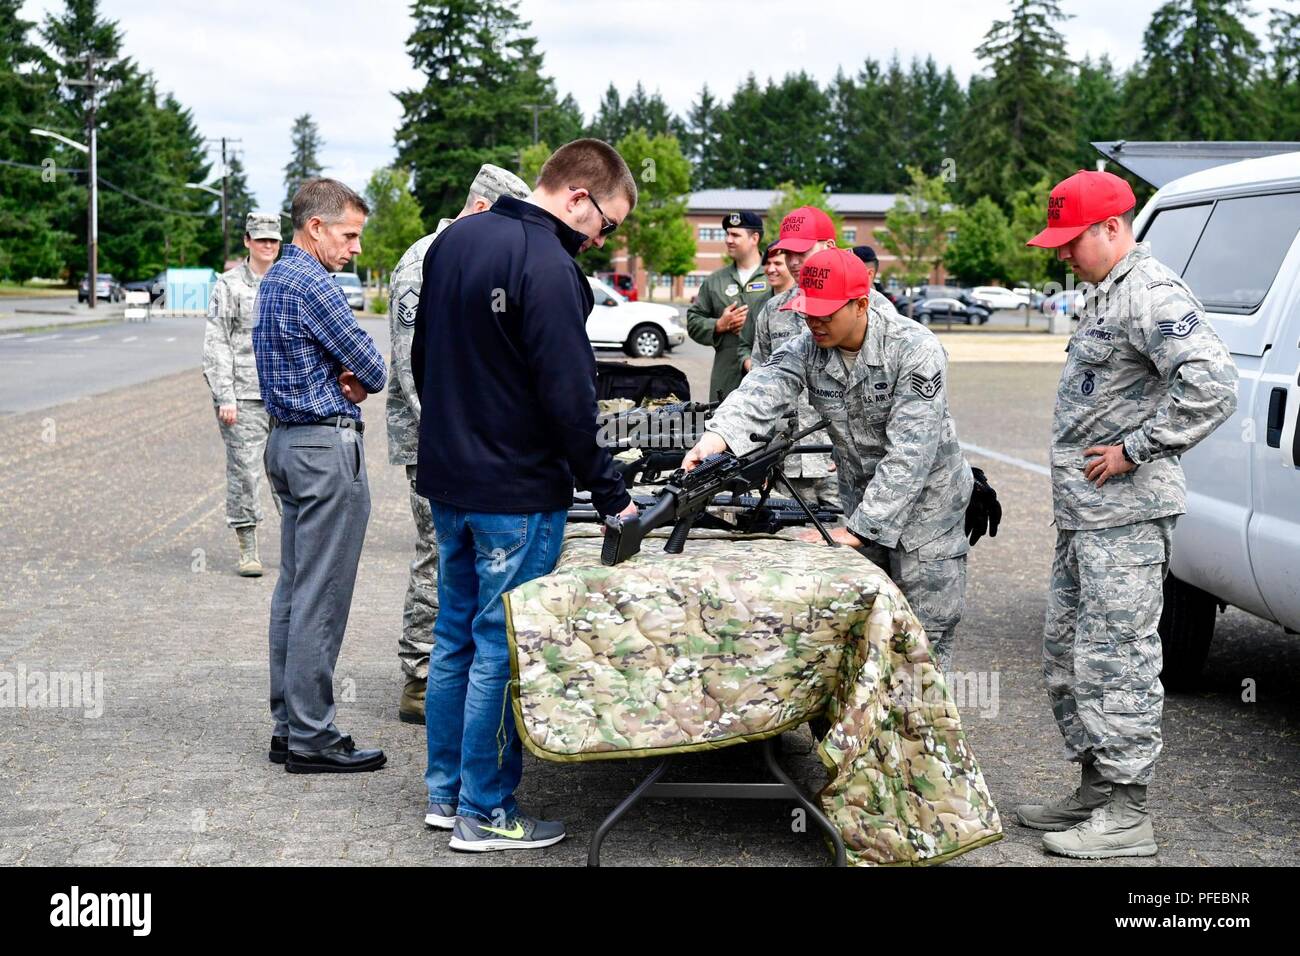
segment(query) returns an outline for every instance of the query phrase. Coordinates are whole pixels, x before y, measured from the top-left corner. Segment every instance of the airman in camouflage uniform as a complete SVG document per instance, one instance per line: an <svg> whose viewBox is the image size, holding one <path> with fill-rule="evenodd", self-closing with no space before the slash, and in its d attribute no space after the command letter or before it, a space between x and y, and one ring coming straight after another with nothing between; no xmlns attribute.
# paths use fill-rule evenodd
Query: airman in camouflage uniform
<svg viewBox="0 0 1300 956"><path fill-rule="evenodd" d="M248 260L219 277L210 298L203 350L203 372L212 394L217 419L226 451L227 492L226 505L228 525L236 530L240 551L238 571L241 576L256 577L263 573L257 546L256 529L263 517L260 495L263 471L263 452L269 432L269 419L261 398L251 336L258 317L253 303L262 276L279 254L281 239L279 216L273 213L251 213L247 216L244 243L251 253Z"/></svg>
<svg viewBox="0 0 1300 956"><path fill-rule="evenodd" d="M742 338L751 337L748 355L754 365L761 365L785 342L805 332L807 328L802 313L783 309L799 291L797 284L792 284L789 288L766 301L756 317L742 332ZM832 466L832 455L789 455L784 464L785 474L806 501L832 507L839 507L838 479ZM797 400L798 428L803 429L820 420L804 392Z"/></svg>
<svg viewBox="0 0 1300 956"><path fill-rule="evenodd" d="M389 314L392 349L386 409L390 464L406 466L411 508L416 528L416 553L411 565L398 655L406 678L398 715L405 722L425 723L424 700L429 655L438 607L437 588L437 543L429 504L415 489L420 409L420 402L411 371L411 344L422 285L424 259L430 245L455 219L441 219L435 232L416 241L400 259L390 278ZM531 195L527 185L513 173L490 164L483 164L472 184L466 205L456 219L486 210L503 194L522 199Z"/></svg>
<svg viewBox="0 0 1300 956"><path fill-rule="evenodd" d="M715 271L704 279L695 300L687 310L687 330L692 340L716 349L711 372L708 402L727 397L739 384L742 376L737 354L742 330L770 295L769 283L761 269L759 244L763 228L761 218L752 212L732 212L722 218L722 227L726 230L728 251L735 261ZM748 269L751 262L753 267L743 278L739 269Z"/></svg>
<svg viewBox="0 0 1300 956"><path fill-rule="evenodd" d="M1056 396L1051 453L1054 514L1058 532L1044 635L1044 678L1068 759L1081 764L1081 786L1063 802L1018 807L1016 817L1024 825L1048 831L1042 844L1051 852L1083 858L1153 855L1156 847L1145 795L1161 747L1162 659L1158 626L1175 519L1186 510L1185 484L1179 458L1230 417L1235 409L1237 372L1228 350L1204 316L1203 307L1177 274L1153 258L1148 243L1134 243L1131 225L1135 199L1126 182L1108 173L1080 172L1053 189L1048 228L1030 243L1057 249L1080 277L1089 283Z"/></svg>
<svg viewBox="0 0 1300 956"><path fill-rule="evenodd" d="M945 393L946 354L932 331L900 317L884 297L870 292L866 267L848 251L829 248L806 259L800 276L801 294L787 305L818 317L815 326L827 344L821 345L810 328L790 339L762 365L753 369L733 396L715 411L704 440L688 454L688 464L725 446L740 455L755 447L749 435L769 431L774 421L793 412L804 389L817 416L829 420L829 439L835 450L846 528L832 532L838 541L854 546L891 575L910 603L926 631L938 667L950 668L954 632L963 612L968 544L963 530L974 479L961 451ZM845 361L843 342L861 347L851 366Z"/></svg>

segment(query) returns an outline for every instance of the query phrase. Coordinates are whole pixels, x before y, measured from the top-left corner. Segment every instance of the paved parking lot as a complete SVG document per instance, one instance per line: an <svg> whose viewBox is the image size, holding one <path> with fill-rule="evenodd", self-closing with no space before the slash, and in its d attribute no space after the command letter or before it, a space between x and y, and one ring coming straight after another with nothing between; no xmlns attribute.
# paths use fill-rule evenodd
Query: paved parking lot
<svg viewBox="0 0 1300 956"><path fill-rule="evenodd" d="M571 865L580 863L595 826L649 768L637 762L548 765L528 756L520 801L533 811L566 819L571 838L545 852L482 858L452 854L443 835L423 828L423 730L395 719L400 683L396 647L412 532L401 470L387 465L383 427L366 432L373 511L339 670L340 725L364 744L385 748L390 764L379 773L333 778L291 776L266 762L266 625L275 572L251 581L234 575L235 540L224 524L223 451L197 360L178 371L152 350L138 364L144 376L107 391L87 387L50 405L41 376L59 363L51 349L37 351L19 390L36 394L31 407L0 418L0 567L0 673L84 673L102 676L102 714L82 707L0 707L0 864L189 863ZM1060 341L1009 343L1004 355L963 356L955 334L949 386L961 438L998 458L971 453L997 487L1007 512L1001 533L972 552L968 612L959 633L956 668L984 675L988 695L963 709L966 730L1004 817L1016 802L1053 795L1071 786L1039 675L1039 640L1052 538L1046 448ZM1290 864L1300 849L1300 640L1232 609L1222 618L1201 689L1168 698L1164 753L1151 793L1161 854L1131 865ZM606 843L608 863L817 865L826 857L817 835L791 832L789 807L741 801L646 806L633 812ZM1008 824L1005 840L956 860L955 865L1082 865L1042 855L1036 834ZM683 760L682 774L745 777L753 760L748 747ZM781 741L788 767L811 790L824 779L805 728ZM710 355L690 342L671 356L704 395ZM273 570L278 559L275 513L269 502L263 556ZM382 422L383 395L364 405L368 421ZM1241 699L1244 679L1257 682L1254 703ZM384 348L382 322L365 323ZM14 343L0 342L0 362L13 355Z"/></svg>

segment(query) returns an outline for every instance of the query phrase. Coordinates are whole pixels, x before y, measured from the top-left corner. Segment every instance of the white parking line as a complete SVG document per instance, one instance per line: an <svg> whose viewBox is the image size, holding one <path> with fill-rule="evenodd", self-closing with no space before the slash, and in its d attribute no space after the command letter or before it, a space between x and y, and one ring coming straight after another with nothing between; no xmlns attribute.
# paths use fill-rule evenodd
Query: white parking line
<svg viewBox="0 0 1300 956"><path fill-rule="evenodd" d="M34 337L33 337L28 340L30 342L36 342L47 341L61 337L63 333L56 333L52 334Z"/></svg>
<svg viewBox="0 0 1300 956"><path fill-rule="evenodd" d="M121 340L123 344L135 341L138 339L138 336L130 336Z"/></svg>
<svg viewBox="0 0 1300 956"><path fill-rule="evenodd" d="M1037 474L1050 477L1050 469L1045 466L998 452L965 442L961 442L961 447L965 450L977 455L1007 464Z"/></svg>
<svg viewBox="0 0 1300 956"><path fill-rule="evenodd" d="M0 340L23 338L27 333L8 333L6 334L0 334Z"/></svg>
<svg viewBox="0 0 1300 956"><path fill-rule="evenodd" d="M73 342L79 343L91 341L98 339L100 336L97 334L78 338L73 340Z"/></svg>
<svg viewBox="0 0 1300 956"><path fill-rule="evenodd" d="M174 335L173 337L169 337L164 340L164 341L168 343L176 341L176 337Z"/></svg>

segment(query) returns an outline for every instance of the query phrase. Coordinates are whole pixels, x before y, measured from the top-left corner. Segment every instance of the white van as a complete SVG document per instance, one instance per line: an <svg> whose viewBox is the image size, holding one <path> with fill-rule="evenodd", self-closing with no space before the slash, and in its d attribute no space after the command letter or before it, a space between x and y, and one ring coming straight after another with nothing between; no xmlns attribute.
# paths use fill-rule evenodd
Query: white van
<svg viewBox="0 0 1300 956"><path fill-rule="evenodd" d="M1229 421L1184 457L1188 509L1177 525L1160 629L1164 651L1163 682L1172 689L1191 685L1205 661L1215 625L1216 608L1232 605L1281 625L1290 633L1300 632L1300 440L1296 419L1300 408L1300 155L1298 151L1217 166L1179 178L1162 186L1134 223L1138 237L1151 243L1153 255L1183 277L1203 304L1208 318L1230 349L1240 373L1237 411Z"/></svg>

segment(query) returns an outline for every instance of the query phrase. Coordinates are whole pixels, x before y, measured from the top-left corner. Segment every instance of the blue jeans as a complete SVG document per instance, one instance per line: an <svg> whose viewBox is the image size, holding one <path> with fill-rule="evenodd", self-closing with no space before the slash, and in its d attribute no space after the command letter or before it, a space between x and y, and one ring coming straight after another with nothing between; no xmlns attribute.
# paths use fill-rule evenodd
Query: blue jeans
<svg viewBox="0 0 1300 956"><path fill-rule="evenodd" d="M522 750L509 704L510 666L502 595L513 588L552 571L559 557L567 511L514 514L470 512L431 502L439 553L438 597L439 611L434 628L425 704L428 753L425 781L431 801L455 805L458 814L491 820L508 818L515 810L514 792L522 775Z"/></svg>

